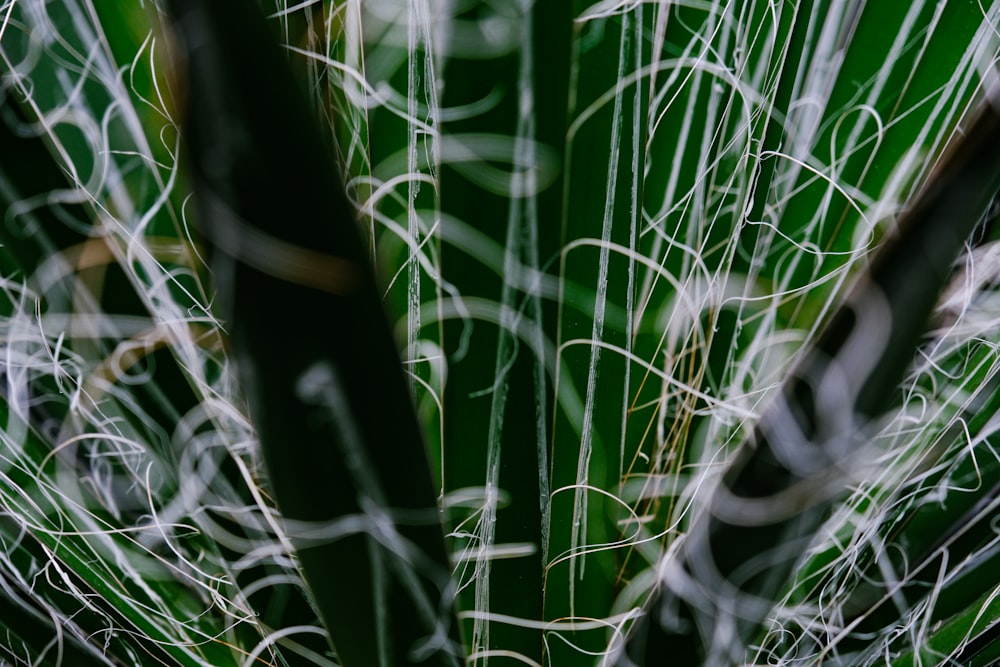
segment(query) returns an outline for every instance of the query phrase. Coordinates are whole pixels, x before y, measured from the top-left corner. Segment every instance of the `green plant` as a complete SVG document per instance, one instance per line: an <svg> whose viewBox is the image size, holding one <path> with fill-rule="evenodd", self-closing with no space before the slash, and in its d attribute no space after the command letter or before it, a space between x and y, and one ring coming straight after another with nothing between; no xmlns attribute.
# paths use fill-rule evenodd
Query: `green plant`
<svg viewBox="0 0 1000 667"><path fill-rule="evenodd" d="M997 187L995 114L972 111L993 94L1000 3L870 1L738 2L265 2L274 36L258 25L250 2L0 2L0 166L3 374L0 485L0 660L23 664L456 664L722 664L991 664L997 657L997 408L996 246L989 203ZM799 440L844 448L797 471L785 454ZM949 218L947 244L895 223L906 206L912 220ZM759 498L764 514L726 515L724 489ZM905 287L873 310L856 278ZM948 145L980 148L973 162L940 160ZM765 473L746 483L738 462L767 460ZM382 301L401 353L403 376L379 308ZM924 320L943 281L949 282L924 335ZM333 147L344 182L324 155ZM738 445L756 436L758 455Z"/></svg>

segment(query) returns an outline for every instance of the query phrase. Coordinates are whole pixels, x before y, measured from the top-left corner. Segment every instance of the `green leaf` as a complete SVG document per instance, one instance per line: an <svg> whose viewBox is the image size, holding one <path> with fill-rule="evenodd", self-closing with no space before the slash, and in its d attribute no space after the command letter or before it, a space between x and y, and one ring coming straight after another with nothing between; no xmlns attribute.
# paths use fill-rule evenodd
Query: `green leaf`
<svg viewBox="0 0 1000 667"><path fill-rule="evenodd" d="M995 76L1000 2L690 2L429 0L263 1L270 33L240 19L253 1L187 4L215 22L190 21L201 55L183 60L192 42L161 25L160 2L0 1L0 92L15 135L0 139L0 174L8 186L0 231L0 390L10 414L3 424L0 513L0 662L95 664L398 664L430 634L470 664L588 665L612 663L662 574L727 568L730 580L709 578L720 607L659 662L759 664L990 664L995 661L997 419L1000 336L997 233L987 215L956 263L931 267L949 282L888 310L913 337L878 356L878 338L823 332L878 248L891 242L902 202L913 202L947 145L971 128L969 111ZM840 417L848 453L801 527L753 558L738 547L748 525L715 532L714 552L700 559L694 546L720 504L710 490L783 390L807 408L779 424L825 430ZM848 362L880 356L866 396L816 381L817 343ZM758 532L778 534L802 507L785 495L769 508L785 514ZM394 444L372 456L369 422L385 422ZM169 76L168 50L199 76ZM180 144L179 109L197 111ZM344 294L345 276L361 276L363 288ZM867 403L854 425L845 403ZM339 235L359 221L360 240ZM352 384L359 366L372 382ZM790 483L767 473L760 485Z"/></svg>
<svg viewBox="0 0 1000 667"><path fill-rule="evenodd" d="M1000 187L1000 116L989 102L983 106L900 221L816 342L804 355L726 473L705 515L692 528L665 576L665 600L651 602L652 619L644 640L630 655L641 664L651 664L666 655L701 656L708 660L734 660L739 649L735 642L751 638L801 553L801 546L817 528L845 483L841 470L863 441L865 424L887 408L919 342L926 321L966 239L979 223ZM706 628L731 625L737 629L733 635L706 634Z"/></svg>
<svg viewBox="0 0 1000 667"><path fill-rule="evenodd" d="M161 163L141 161L144 137L129 136L118 123L134 130L119 88L81 85L88 94L60 102L61 85L40 86L50 75L59 80L59 66L42 47L41 29L28 27L39 15L12 11L2 50L17 77L3 95L0 129L0 201L5 289L2 319L6 343L3 394L11 408L5 436L27 453L16 464L25 476L4 479L4 510L23 524L7 535L7 573L13 580L57 570L74 582L75 595L34 585L35 596L46 603L52 624L66 625L69 640L99 642L98 651L119 664L228 664L263 642L264 623L276 621L274 607L234 623L228 615L245 606L241 587L263 576L261 567L230 568L245 553L232 553L221 515L232 510L245 517L253 500L235 451L217 445L198 424L213 423L220 431L228 425L200 403L221 381L216 337L197 321L199 286L184 232L171 225L168 192L153 188ZM109 177L80 184L89 148L72 129L86 126L90 111L103 117L111 147L95 160ZM73 6L59 6L47 16L51 28L65 33L51 48L72 61L77 41L90 27ZM278 626L298 617L304 626L316 618L295 584L277 583L267 592L251 596L256 605L287 596ZM103 32L118 47L151 53L155 41L130 8L114 17L145 33L124 35L109 21ZM46 522L32 521L23 498L34 499L27 506L58 518L68 536L51 543ZM118 591L115 584L131 570L145 573L150 582ZM209 650L187 650L189 626L215 643ZM182 605L165 614L146 592L159 588L162 598ZM137 85L143 67L132 62L132 93L142 95L150 90ZM226 528L251 540L260 534L246 525ZM217 475L210 491L198 489L201 474ZM155 117L164 140L163 119L150 104L142 118ZM179 512L195 512L187 525L170 525ZM21 545L38 542L37 548L18 559L13 555ZM57 631L34 644L38 659ZM92 52L93 76L108 63ZM97 551L92 564L80 565L79 554ZM141 227L135 236L113 212ZM166 314L177 306L196 323ZM52 505L38 509L40 488ZM66 105L47 115L45 104ZM141 214L127 211L130 205L143 205ZM139 8L142 23L151 16ZM31 432L31 445L20 441Z"/></svg>
<svg viewBox="0 0 1000 667"><path fill-rule="evenodd" d="M254 8L246 1L199 3L178 0L169 4L183 47L186 99L184 133L196 182L202 228L212 243L220 297L267 466L269 484L281 509L313 597L342 665L458 664L457 624L453 619L449 561L445 554L439 515L420 432L355 221L335 169L289 67Z"/></svg>

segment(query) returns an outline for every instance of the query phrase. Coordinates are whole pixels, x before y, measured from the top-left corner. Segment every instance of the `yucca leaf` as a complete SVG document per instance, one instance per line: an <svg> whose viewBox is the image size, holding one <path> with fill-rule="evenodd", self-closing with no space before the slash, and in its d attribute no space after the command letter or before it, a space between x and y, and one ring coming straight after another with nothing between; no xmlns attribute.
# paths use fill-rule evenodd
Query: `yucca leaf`
<svg viewBox="0 0 1000 667"><path fill-rule="evenodd" d="M969 607L947 621L932 628L920 646L903 652L888 663L893 667L910 667L923 664L948 665L961 665L965 667L984 667L995 664L1000 652L997 632L1000 628L997 619L1000 615L1000 599L997 588L980 595Z"/></svg>
<svg viewBox="0 0 1000 667"><path fill-rule="evenodd" d="M665 574L665 594L649 606L650 623L630 644L629 659L642 664L655 664L669 654L691 663L701 660L735 662L742 649L735 642L746 641L755 632L807 541L839 494L844 468L863 440L865 424L890 406L905 368L911 363L930 312L964 243L982 217L1000 186L1000 114L987 103L939 166L812 348L808 351L729 468L705 515L694 525Z"/></svg>
<svg viewBox="0 0 1000 667"><path fill-rule="evenodd" d="M237 657L218 639L227 633L219 619L203 612L212 604L173 578L177 571L134 537L146 528L121 529L113 517L85 505L86 493L65 469L59 475L52 472L67 463L52 453L51 447L3 403L0 407L2 462L0 500L8 518L0 523L5 565L20 564L15 570L23 588L32 590L59 627L71 636L66 649L74 652L72 635L77 642L106 633L110 635L106 650L110 662L133 664L148 653L151 664L202 665L237 665ZM46 577L46 583L30 587L32 577ZM48 641L32 644L42 650Z"/></svg>
<svg viewBox="0 0 1000 667"><path fill-rule="evenodd" d="M86 666L126 665L124 658L131 654L106 627L109 641L103 651L90 643L89 637L102 631L100 619L89 610L80 608L80 600L61 590L46 578L36 577L29 581L19 579L15 573L29 572L47 559L39 556L40 549L29 549L28 544L34 539L7 516L0 520L0 545L3 567L0 571L0 638L0 653L5 661L25 665L44 665L71 664Z"/></svg>
<svg viewBox="0 0 1000 667"><path fill-rule="evenodd" d="M59 163L42 135L43 119L35 117L26 100L15 100L16 90L11 90L0 101L0 157L0 200L5 216L0 236L11 263L5 277L22 280L39 292L39 309L55 318L62 315L61 310L78 309L63 330L67 347L101 360L113 355L116 346L127 336L123 328L134 329L151 316L140 290L132 281L128 271L118 264L102 230L92 224L99 214L66 177L67 167ZM168 432L196 402L188 379L171 356L151 350L147 353L155 370L153 380L134 384L135 410L123 409L124 416L161 458L174 461L177 453L162 445L161 432ZM30 389L33 408L49 429L61 429L68 414L66 399L48 377Z"/></svg>
<svg viewBox="0 0 1000 667"><path fill-rule="evenodd" d="M225 633L217 619L207 615L191 625L199 640L180 639L188 631L163 620L187 615L201 603L195 594L127 536L136 528L126 522L137 517L106 511L86 486L94 480L72 459L83 434L74 430L69 394L50 376L22 387L15 384L30 364L30 350L15 341L3 364L2 414L4 459L0 498L10 520L3 524L5 567L21 565L7 574L17 580L27 572L60 571L71 594L54 585L39 585L33 589L48 611L51 632L43 639L18 631L24 652L15 659L50 660L61 650L85 664L101 657L118 664L172 660L177 664L226 664L233 660L231 653L212 638ZM62 253L69 255L87 243L88 210L70 195L64 203L50 193L73 192L43 140L9 91L0 102L0 208L3 212L1 261L6 278L0 311L7 331L17 331L8 324L28 300L32 311L58 319L58 308L70 301L85 305L92 317L101 317L101 294L89 291L87 282L54 282L51 273L74 275ZM114 294L124 312L137 317L145 308L123 276L116 274ZM136 386L137 403L165 408L168 420L177 418L159 392L171 384ZM126 408L121 411L123 422L130 421L149 443L157 443L156 425L138 418ZM111 354L105 342L112 337L116 324L108 322L103 337L84 338L78 346ZM84 647L89 636L126 632L99 651ZM176 379L171 395L180 400L188 388L184 378ZM93 556L117 549L119 560L104 561ZM72 327L67 325L65 349L75 348ZM170 456L170 452L150 446L151 459ZM128 582L140 569L146 572L149 582ZM5 624L14 633L18 619L14 618ZM35 614L44 634L45 616ZM65 623L65 648L59 635ZM129 507L129 499L121 497L121 507ZM105 415L116 409L105 403ZM87 603L86 596L96 596L97 602ZM206 648L188 647L202 641ZM21 621L32 621L31 610ZM133 634L150 640L133 641Z"/></svg>
<svg viewBox="0 0 1000 667"><path fill-rule="evenodd" d="M559 247L563 168L559 161L565 139L571 22L570 3L522 3L514 9L476 1L454 17L460 34L469 35L492 20L507 26L510 33L494 47L500 52L486 64L475 48L445 58L443 77L454 84L444 88L443 108L461 108L492 97L496 102L482 113L441 123L444 151L464 150L477 161L448 163L446 153L440 173L440 207L445 217L441 253L442 276L462 297L490 305L498 317L444 322L443 331L449 371L442 398L444 492L459 494L475 488L482 501L454 513L461 582L468 586L459 600L461 611L470 614L471 661L487 661L492 651L504 651L528 661L543 663L543 636L536 628L508 622L510 618L543 619L543 570L548 544L549 500L548 457L552 404L551 340L555 338L556 309L542 294L542 282L550 280ZM483 239L478 248L458 241L464 236ZM492 614L480 613L487 604Z"/></svg>
<svg viewBox="0 0 1000 667"><path fill-rule="evenodd" d="M457 625L453 619L449 562L444 551L440 520L418 424L351 208L333 162L286 61L251 2L237 0L207 3L178 0L168 3L183 47L185 98L183 131L198 195L201 227L214 246L214 262L222 305L260 440L271 486L288 525L306 580L342 665L458 664Z"/></svg>
<svg viewBox="0 0 1000 667"><path fill-rule="evenodd" d="M868 559L860 559L856 567L859 584L842 603L843 621L852 633L837 644L837 651L843 653L865 645L864 637L901 620L900 615L932 595L932 610L926 615L931 623L939 622L959 612L981 595L995 534L991 525L995 517L995 503L1000 487L1000 462L980 451L995 441L989 422L995 419L1000 395L996 376L982 380L955 423L956 427L945 431L920 465L920 469L931 469L933 474L920 474L914 483L920 491L908 493L905 485L901 492L912 498L900 508L889 533L870 565ZM956 459L941 465L933 458L948 450L957 450ZM887 580L882 574L887 568L897 579ZM960 447L969 437L973 438L971 447ZM941 581L942 571L948 571L947 580Z"/></svg>
<svg viewBox="0 0 1000 667"><path fill-rule="evenodd" d="M565 630L551 632L547 638L548 658L555 665L580 659L580 651L600 653L606 646L606 628L590 625L587 620L602 617L612 605L618 587L620 554L610 546L617 541L622 508L604 489L614 489L629 462L623 458L629 450L625 427L630 423L631 393L643 380L629 359L635 345L632 326L640 306L636 297L642 276L634 257L640 253L644 181L642 177L649 135L651 77L633 75L652 58L655 13L644 5L604 15L584 2L573 2L574 20L570 56L570 99L563 182L562 245L558 267L560 282L556 392L557 401L552 429L548 560L545 573L545 619L565 621ZM575 406L565 400L567 393L578 394L581 404Z"/></svg>
<svg viewBox="0 0 1000 667"><path fill-rule="evenodd" d="M12 127L36 139L34 149L0 148L0 174L16 187L0 233L2 421L0 489L0 605L0 662L62 663L331 665L337 662L311 601L301 571L357 578L357 590L402 590L414 548L412 522L437 523L434 494L444 509L454 588L473 664L608 665L661 574L689 583L719 562L729 575L708 578L721 594L683 617L705 623L661 663L986 665L996 663L996 509L1000 243L979 229L950 282L888 414L853 415L858 386L838 385L810 347L838 307L849 279L862 273L952 136L968 129L970 102L995 75L1000 3L924 0L900 4L842 0L716 2L487 0L264 0L265 14L311 101L286 114L299 93L286 72L278 94L259 53L236 46L249 33L235 3L188 3L192 11L225 14L226 30L198 26L200 52L187 63L202 72L225 60L201 87L166 75L161 2L0 0L0 90L27 111ZM365 315L346 314L335 265L357 267L327 222L360 219L360 252L377 270L375 295L387 306L429 454L430 482L412 516L355 478L334 481L338 437L376 412L354 409L342 366L309 364L324 342L399 370L376 339L344 342ZM775 392L808 405L783 420L764 414L772 452L776 422L802 441L842 417L845 453L814 499L813 476L756 514L754 498L736 504L794 543L733 567L741 537L756 532L708 492ZM356 627L377 630L336 642L344 659L392 665L400 644L448 626L447 558L438 553L435 582L410 577L408 590L441 602L441 620L392 645L401 620L374 617L412 612L355 594ZM260 154L282 157L281 172L216 190L231 216L205 215L206 187L192 197L183 163L201 166L200 185L252 172ZM347 487L341 509L293 516L282 490L298 485ZM178 111L208 87L218 102L196 147L179 146ZM243 382L264 448L259 448L224 345L213 300L256 383ZM289 449L323 430L330 434L305 476L283 467ZM301 201L338 199L341 185L325 154L344 167L348 203L336 214ZM199 218L214 241L215 276L204 270L202 241L185 226ZM302 423L313 414L320 426L292 430L261 415L261 403ZM376 400L383 421L410 410L396 391ZM275 228L230 204L252 188L252 214L282 220ZM890 339L855 335L846 346L868 353ZM362 543L354 560L311 557ZM803 532L781 531L804 506ZM217 168L235 143L239 169ZM806 560L782 578L796 546ZM257 290L258 301L226 299L244 289ZM837 359L858 362L830 336ZM291 218L318 234L296 237ZM63 643L50 644L45 632L63 628ZM381 484L378 466L354 459ZM302 185L271 208L266 199ZM272 491L290 519L281 524ZM779 391L789 369L801 376Z"/></svg>

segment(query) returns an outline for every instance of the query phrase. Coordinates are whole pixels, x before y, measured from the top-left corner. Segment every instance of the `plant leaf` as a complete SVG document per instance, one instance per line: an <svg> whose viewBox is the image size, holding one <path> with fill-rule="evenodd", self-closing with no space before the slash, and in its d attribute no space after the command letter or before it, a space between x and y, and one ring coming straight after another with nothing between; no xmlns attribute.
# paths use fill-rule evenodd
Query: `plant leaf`
<svg viewBox="0 0 1000 667"><path fill-rule="evenodd" d="M197 190L202 228L212 243L219 295L266 462L270 486L287 522L307 582L342 665L458 664L457 623L453 620L449 562L444 551L439 512L416 417L355 221L333 163L286 62L251 2L235 0L209 3L176 0L168 3L183 47L186 99L184 134Z"/></svg>
<svg viewBox="0 0 1000 667"><path fill-rule="evenodd" d="M633 638L625 664L654 664L665 655L683 656L684 660L734 661L765 616L805 544L843 490L843 468L862 442L864 425L890 406L906 366L911 363L928 317L964 243L983 216L1000 187L1000 113L987 102L941 163L813 346L807 352L728 469L706 512L692 527L679 552L666 567L664 597L650 602L648 628Z"/></svg>

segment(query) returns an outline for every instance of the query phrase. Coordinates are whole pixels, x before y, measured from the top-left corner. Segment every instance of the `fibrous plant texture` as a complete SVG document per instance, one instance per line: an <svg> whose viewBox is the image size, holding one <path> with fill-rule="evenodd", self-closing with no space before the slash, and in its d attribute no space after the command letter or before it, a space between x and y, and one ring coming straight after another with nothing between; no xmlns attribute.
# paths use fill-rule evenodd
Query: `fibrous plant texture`
<svg viewBox="0 0 1000 667"><path fill-rule="evenodd" d="M428 664L511 665L716 664L989 665L1000 656L1000 540L997 534L1000 304L996 292L1000 253L994 233L1000 2L939 1L397 0L218 1L0 0L0 665ZM954 251L896 223L932 210L932 229L961 230ZM756 446L775 479L743 484L733 472Z"/></svg>

